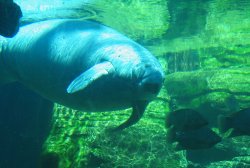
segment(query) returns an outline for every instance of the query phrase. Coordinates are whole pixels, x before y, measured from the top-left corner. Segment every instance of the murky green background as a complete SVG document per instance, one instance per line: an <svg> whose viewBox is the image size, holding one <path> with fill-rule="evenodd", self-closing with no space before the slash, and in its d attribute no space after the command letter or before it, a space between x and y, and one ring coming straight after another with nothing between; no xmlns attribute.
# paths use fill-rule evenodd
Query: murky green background
<svg viewBox="0 0 250 168"><path fill-rule="evenodd" d="M229 114L242 108L250 107L250 1L246 0L124 0L60 1L24 1L18 0L17 3L22 7L24 15L22 21L23 25L42 20L57 18L71 18L92 19L103 23L123 33L147 48L159 59L166 73L166 78L164 86L155 101L150 104L141 120L135 125L117 134L110 135L105 132L106 128L115 126L126 120L131 113L130 109L122 111L97 113L87 113L73 110L55 104L52 129L44 145L44 155L54 153L60 157L60 168L93 168L97 167L106 168L118 167L123 168L172 168L197 167L217 168L224 167L231 168L235 167L239 168L250 167L250 138L246 136L234 138L226 138L212 149L193 151L176 151L166 140L165 116L167 112L180 108L191 108L200 111L209 121L212 128L217 131L216 117L220 114Z"/></svg>

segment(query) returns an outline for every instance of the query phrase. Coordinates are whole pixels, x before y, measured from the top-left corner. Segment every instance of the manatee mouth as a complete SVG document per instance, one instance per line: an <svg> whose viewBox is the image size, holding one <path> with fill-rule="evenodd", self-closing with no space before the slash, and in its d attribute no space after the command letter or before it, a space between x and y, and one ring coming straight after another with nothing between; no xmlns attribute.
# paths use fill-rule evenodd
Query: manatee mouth
<svg viewBox="0 0 250 168"><path fill-rule="evenodd" d="M163 79L161 74L159 73L155 73L144 77L142 81L139 84L139 94L140 99L149 100L150 100L154 99L159 92L161 88L163 83Z"/></svg>
<svg viewBox="0 0 250 168"><path fill-rule="evenodd" d="M143 90L146 92L150 93L154 95L158 94L158 92L159 92L161 88L161 84L157 83L145 83L143 86Z"/></svg>

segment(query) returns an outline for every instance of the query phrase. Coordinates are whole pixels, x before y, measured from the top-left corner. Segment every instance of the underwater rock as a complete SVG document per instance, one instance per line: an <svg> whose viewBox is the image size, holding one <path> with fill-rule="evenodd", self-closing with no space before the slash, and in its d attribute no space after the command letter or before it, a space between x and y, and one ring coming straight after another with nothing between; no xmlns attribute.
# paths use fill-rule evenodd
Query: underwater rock
<svg viewBox="0 0 250 168"><path fill-rule="evenodd" d="M192 150L188 150L186 154L187 159L191 162L199 165L205 167L211 164L212 165L217 165L228 163L233 160L234 160L233 165L249 164L250 149L250 145L249 140L250 142L250 137L248 136L240 136L242 137L228 138L223 138L223 140L213 148L204 150L195 150L197 151Z"/></svg>
<svg viewBox="0 0 250 168"><path fill-rule="evenodd" d="M167 32L167 38L169 38L186 37L191 36L197 34L201 32L205 29L206 23L206 18L208 10L207 6L208 4L208 0L199 1L195 0L188 0L190 1L182 0L170 0L168 1L168 5L170 16L170 24L169 28Z"/></svg>
<svg viewBox="0 0 250 168"><path fill-rule="evenodd" d="M103 168L118 167L145 167L146 164L149 167L162 167L163 164L166 167L172 167L185 168L186 164L185 151L174 151L166 142L166 131L164 126L165 116L164 110L166 103L159 99L156 104L154 101L147 110L145 115L136 127L131 127L117 134L113 134L107 133L106 128L111 127L119 123L128 117L131 111L129 110L120 111L114 114L111 114L107 112L101 113L90 113L73 110L56 104L54 110L54 124L51 133L44 146L45 151L50 152L54 151L63 155L60 162L67 167L81 168L93 165L94 166L99 165ZM97 163L92 163L97 159Z"/></svg>
<svg viewBox="0 0 250 168"><path fill-rule="evenodd" d="M202 70L195 71L191 72L179 72L167 75L166 78L166 87L169 95L175 98L185 97L187 98L191 97L192 98L210 92L217 91L222 91L230 93L244 94L248 95L249 93L248 91L250 79L250 68L246 67L242 68L217 69L208 71Z"/></svg>
<svg viewBox="0 0 250 168"><path fill-rule="evenodd" d="M208 71L201 70L189 72L177 72L166 76L166 87L170 97L170 109L174 110L180 108L191 108L200 112L209 122L210 126L217 126L217 119L218 115L223 114L227 115L233 112L237 111L241 108L246 108L250 106L249 88L250 78L250 68L246 67L240 67L236 68L206 70ZM249 138L246 137L242 138L239 137L231 139L223 139L221 142L211 149L193 151L187 150L187 160L201 165L202 166L206 166L212 162L219 164L223 164L223 161L231 160L233 158L237 156L249 156ZM241 163L237 162L233 163L236 165Z"/></svg>
<svg viewBox="0 0 250 168"><path fill-rule="evenodd" d="M197 50L189 50L187 51L172 53L167 54L168 62L168 73L180 72L189 71L193 71L199 69L200 63L198 52Z"/></svg>
<svg viewBox="0 0 250 168"><path fill-rule="evenodd" d="M249 168L250 166L250 164L245 163L243 162L237 161L231 160L233 161L226 161L214 162L206 166L206 168L226 168L224 167L229 168Z"/></svg>
<svg viewBox="0 0 250 168"><path fill-rule="evenodd" d="M95 155L93 153L89 153L87 157L88 162L87 165L88 168L100 167L102 164L105 164L105 160L102 159L102 158Z"/></svg>
<svg viewBox="0 0 250 168"><path fill-rule="evenodd" d="M236 161L243 162L247 164L250 164L250 157L248 156L238 156L240 157L235 157L231 160Z"/></svg>
<svg viewBox="0 0 250 168"><path fill-rule="evenodd" d="M250 76L250 68L246 67L239 68L219 69L208 71L201 70L190 72L177 72L166 76L165 86L170 97L170 109L174 110L180 108L190 108L195 109L200 112L213 125L217 125L217 118L218 114L228 114L237 110L241 108L246 108L250 106L250 94L249 90Z"/></svg>
<svg viewBox="0 0 250 168"><path fill-rule="evenodd" d="M249 55L250 53L250 44L237 44L235 45L228 45L230 46L225 45L216 47L212 47L204 48L204 49L200 55L200 60L202 60L201 65L204 69L210 69L212 70L222 68L226 68L243 67L250 66L250 59Z"/></svg>
<svg viewBox="0 0 250 168"><path fill-rule="evenodd" d="M18 32L19 28L19 20L22 16L22 12L19 6L11 0L7 0L5 1L0 1L0 35L1 35L5 37L12 37Z"/></svg>

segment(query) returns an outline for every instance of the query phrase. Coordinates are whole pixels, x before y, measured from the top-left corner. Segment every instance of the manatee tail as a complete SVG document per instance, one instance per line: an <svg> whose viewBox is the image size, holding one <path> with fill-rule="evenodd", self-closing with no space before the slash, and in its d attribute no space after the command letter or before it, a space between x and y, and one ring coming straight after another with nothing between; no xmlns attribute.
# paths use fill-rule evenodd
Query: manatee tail
<svg viewBox="0 0 250 168"><path fill-rule="evenodd" d="M137 101L133 106L133 111L131 115L128 120L123 123L119 126L111 130L113 132L120 131L128 127L129 127L138 122L143 115L146 108L149 102L145 101Z"/></svg>
<svg viewBox="0 0 250 168"><path fill-rule="evenodd" d="M229 117L221 115L219 115L217 119L218 121L218 126L220 133L224 133L228 131L231 127L232 120L231 122L232 119Z"/></svg>

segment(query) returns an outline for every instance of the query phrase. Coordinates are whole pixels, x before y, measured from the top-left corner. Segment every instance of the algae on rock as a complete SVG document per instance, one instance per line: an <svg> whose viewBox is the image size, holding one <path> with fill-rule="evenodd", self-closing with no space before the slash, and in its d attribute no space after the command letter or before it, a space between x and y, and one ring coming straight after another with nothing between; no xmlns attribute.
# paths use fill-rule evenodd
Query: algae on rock
<svg viewBox="0 0 250 168"><path fill-rule="evenodd" d="M198 70L200 71L186 72L177 72L166 76L166 85L167 91L171 99L171 107L173 111L176 108L189 108L198 109L204 113L204 115L208 117L213 120L212 123L215 123L217 115L223 113L230 113L240 109L241 108L246 108L250 106L250 94L249 90L250 76L250 68L247 67L243 68L237 68L221 69L206 71Z"/></svg>
<svg viewBox="0 0 250 168"><path fill-rule="evenodd" d="M168 167L176 166L185 168L186 163L185 154L181 151L177 152L172 149L166 142L165 122L166 106L167 101L159 98L156 102L152 102L141 120L136 125L126 129L119 133L111 133L107 132L108 128L116 126L128 118L132 110L128 110L113 112L91 113L82 112L66 108L59 105L55 105L54 122L53 127L49 136L44 146L44 154L52 152L57 153L60 157L60 167L72 167L76 168L87 167L121 167L150 167L155 166L161 167L161 165Z"/></svg>

